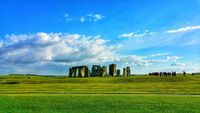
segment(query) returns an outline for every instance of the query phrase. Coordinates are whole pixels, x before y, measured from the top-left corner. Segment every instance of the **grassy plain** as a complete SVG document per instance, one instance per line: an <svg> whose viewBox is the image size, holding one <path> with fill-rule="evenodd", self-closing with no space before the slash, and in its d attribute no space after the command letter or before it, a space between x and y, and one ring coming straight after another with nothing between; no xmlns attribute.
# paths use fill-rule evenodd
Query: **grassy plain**
<svg viewBox="0 0 200 113"><path fill-rule="evenodd" d="M194 76L188 75L184 77L180 75L175 77L158 77L142 76L120 77L107 77L103 78L99 77L91 78L78 78L56 77L32 76L0 76L0 113L113 113L111 112L118 113L176 113L200 113L200 75L196 75Z"/></svg>

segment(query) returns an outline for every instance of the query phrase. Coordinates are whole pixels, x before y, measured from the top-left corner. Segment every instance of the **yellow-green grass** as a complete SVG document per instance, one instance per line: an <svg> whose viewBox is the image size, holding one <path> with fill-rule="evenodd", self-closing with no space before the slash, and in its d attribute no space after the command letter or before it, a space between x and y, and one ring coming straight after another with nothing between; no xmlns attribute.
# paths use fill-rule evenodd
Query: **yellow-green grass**
<svg viewBox="0 0 200 113"><path fill-rule="evenodd" d="M199 95L200 93L200 76L198 75L194 76L188 75L185 77L181 76L171 77L163 77L143 76L121 77L108 77L102 78L104 77L88 78L78 78L56 77L52 77L32 76L6 76L0 77L0 94L39 94L37 93L44 94L182 94Z"/></svg>
<svg viewBox="0 0 200 113"><path fill-rule="evenodd" d="M113 113L173 113L200 113L200 75L194 75L196 76L188 75L184 76L180 75L175 77L136 76L126 77L106 77L84 78L53 77L35 76L0 76L0 113Z"/></svg>

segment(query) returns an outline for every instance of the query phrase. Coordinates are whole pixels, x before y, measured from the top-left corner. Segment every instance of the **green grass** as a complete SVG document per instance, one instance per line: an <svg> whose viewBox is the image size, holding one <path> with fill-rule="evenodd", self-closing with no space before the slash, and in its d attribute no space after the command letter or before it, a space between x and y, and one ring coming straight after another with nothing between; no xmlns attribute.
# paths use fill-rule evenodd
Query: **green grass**
<svg viewBox="0 0 200 113"><path fill-rule="evenodd" d="M0 113L113 113L159 113L200 113L200 75L196 75L194 76L188 75L184 77L180 75L175 77L155 77L143 76L121 77L107 77L103 78L99 77L91 78L78 78L56 77L30 76L0 76Z"/></svg>
<svg viewBox="0 0 200 113"><path fill-rule="evenodd" d="M195 97L189 96L149 96L145 95L141 96L127 95L66 95L53 95L49 96L45 95L31 95L15 96L4 96L0 97L0 112L3 113L176 113L200 113L200 96Z"/></svg>

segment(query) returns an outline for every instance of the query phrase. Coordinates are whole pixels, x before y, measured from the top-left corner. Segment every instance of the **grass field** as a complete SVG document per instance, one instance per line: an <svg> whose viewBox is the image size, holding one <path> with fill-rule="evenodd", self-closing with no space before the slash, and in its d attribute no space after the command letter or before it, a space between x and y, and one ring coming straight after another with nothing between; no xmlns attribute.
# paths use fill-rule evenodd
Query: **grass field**
<svg viewBox="0 0 200 113"><path fill-rule="evenodd" d="M0 113L113 113L173 113L200 113L200 75L196 75L194 76L188 75L184 77L180 75L175 77L155 77L143 76L119 77L111 78L113 77L100 78L102 77L88 78L78 78L56 77L30 76L0 76Z"/></svg>

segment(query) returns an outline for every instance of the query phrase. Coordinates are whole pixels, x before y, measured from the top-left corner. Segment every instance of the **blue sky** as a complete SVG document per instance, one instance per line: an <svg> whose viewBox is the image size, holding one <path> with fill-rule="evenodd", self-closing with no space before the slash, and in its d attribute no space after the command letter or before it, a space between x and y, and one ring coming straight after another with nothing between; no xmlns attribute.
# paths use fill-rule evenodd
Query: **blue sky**
<svg viewBox="0 0 200 113"><path fill-rule="evenodd" d="M0 56L1 60L0 73L4 74L11 73L26 73L49 74L66 74L68 67L76 65L87 65L91 66L93 64L108 65L110 63L117 63L119 68L126 66L132 66L132 73L146 73L154 71L176 71L181 72L185 70L188 72L195 72L200 70L200 20L200 0L195 0L191 1L187 0L156 0L152 1L146 0L128 0L124 1L120 0L100 0L59 0L55 1L49 0L27 0L2 0L0 4Z"/></svg>

